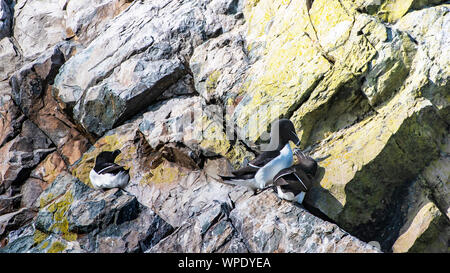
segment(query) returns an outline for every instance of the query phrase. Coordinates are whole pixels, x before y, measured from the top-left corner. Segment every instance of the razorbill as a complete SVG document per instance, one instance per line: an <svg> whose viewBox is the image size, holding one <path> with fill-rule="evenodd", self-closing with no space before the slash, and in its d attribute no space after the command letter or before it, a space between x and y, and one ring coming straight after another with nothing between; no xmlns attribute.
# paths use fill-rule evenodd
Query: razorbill
<svg viewBox="0 0 450 273"><path fill-rule="evenodd" d="M301 150L296 148L294 149L294 153L298 160L297 164L290 167L282 170L274 177L273 182L273 186L278 196L282 199L290 201L294 201L302 204L306 192L311 188L313 179L317 171L317 162L310 157L305 155Z"/></svg>
<svg viewBox="0 0 450 273"><path fill-rule="evenodd" d="M124 188L127 184L129 180L129 175L128 170L126 170L121 166L113 162L121 152L119 149L114 151L103 151L96 157L95 164L94 168L90 172L89 177L91 182L95 189Z"/></svg>
<svg viewBox="0 0 450 273"><path fill-rule="evenodd" d="M270 136L270 142L267 146L264 152L251 161L244 167L232 172L234 176L221 176L224 182L230 184L246 186L254 190L264 188L271 183L276 174L283 169L290 167L293 163L293 154L290 146L289 141L293 141L298 146L300 141L295 131L295 128L292 122L288 119L281 119L276 121L272 124Z"/></svg>

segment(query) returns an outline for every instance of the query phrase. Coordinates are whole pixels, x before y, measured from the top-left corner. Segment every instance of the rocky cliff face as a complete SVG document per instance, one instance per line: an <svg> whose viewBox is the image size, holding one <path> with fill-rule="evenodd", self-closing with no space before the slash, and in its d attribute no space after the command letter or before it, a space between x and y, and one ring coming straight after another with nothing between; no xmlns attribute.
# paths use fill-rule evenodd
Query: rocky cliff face
<svg viewBox="0 0 450 273"><path fill-rule="evenodd" d="M450 4L445 1L344 0L286 1L277 0L139 1L115 0L78 1L72 0L0 0L0 252L448 252L449 247L450 101ZM266 140L270 123L281 116L294 121L303 149L319 161L319 173L302 206L279 199L270 189L258 193L221 183L218 174L226 174L257 153L259 144ZM114 149L123 151L116 161L129 170L131 179L126 189L92 190L88 174L99 152Z"/></svg>

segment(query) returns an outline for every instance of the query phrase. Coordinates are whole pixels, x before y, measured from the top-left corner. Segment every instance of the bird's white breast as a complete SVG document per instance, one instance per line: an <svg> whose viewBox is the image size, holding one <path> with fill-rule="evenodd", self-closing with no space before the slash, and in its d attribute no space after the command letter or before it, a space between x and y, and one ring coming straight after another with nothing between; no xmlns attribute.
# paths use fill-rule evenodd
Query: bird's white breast
<svg viewBox="0 0 450 273"><path fill-rule="evenodd" d="M268 185L268 184L273 182L273 178L274 178L276 174L282 170L289 167L293 164L293 154L289 143L287 143L280 152L280 154L260 169L258 171L255 175L255 180L259 188L262 189Z"/></svg>
<svg viewBox="0 0 450 273"><path fill-rule="evenodd" d="M124 188L127 184L129 180L129 174L126 172L119 172L119 173L115 175L109 173L101 174L97 174L93 168L90 172L89 177L92 184L96 189L107 188Z"/></svg>

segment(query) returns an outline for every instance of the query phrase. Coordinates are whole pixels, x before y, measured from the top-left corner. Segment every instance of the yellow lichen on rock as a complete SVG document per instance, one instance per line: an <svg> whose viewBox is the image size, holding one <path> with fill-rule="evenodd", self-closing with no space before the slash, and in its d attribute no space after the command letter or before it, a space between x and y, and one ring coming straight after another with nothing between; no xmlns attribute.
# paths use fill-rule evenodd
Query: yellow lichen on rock
<svg viewBox="0 0 450 273"><path fill-rule="evenodd" d="M65 250L66 246L64 243L57 241L54 241L48 250L47 253L59 253Z"/></svg>
<svg viewBox="0 0 450 273"><path fill-rule="evenodd" d="M69 231L69 222L67 218L67 213L73 200L72 193L69 191L53 203L48 206L47 211L53 214L52 219L53 217L53 223L49 230L57 234L60 234L65 240L69 241L73 241L77 239L77 234Z"/></svg>
<svg viewBox="0 0 450 273"><path fill-rule="evenodd" d="M338 59L342 53L342 45L348 40L354 21L354 17L356 13L349 14L347 9L341 4L341 1L333 0L332 1L326 0L317 0L313 2L311 10L309 11L312 24L314 28L310 31L313 38L317 37L322 48L328 53Z"/></svg>
<svg viewBox="0 0 450 273"><path fill-rule="evenodd" d="M247 130L246 134L250 141L255 141L267 130L270 123L275 119L287 115L303 100L307 97L324 73L330 69L330 64L313 45L312 41L307 33L309 21L306 11L306 7L304 1L260 1L256 7L246 11L245 14L248 19L248 32L247 36L248 44L263 55L261 60L255 63L248 72L249 77L245 83L245 98L240 102L235 111L234 118L238 127Z"/></svg>
<svg viewBox="0 0 450 273"><path fill-rule="evenodd" d="M46 206L55 198L52 193L50 193L46 195L42 194L39 200L40 204L40 208L44 208Z"/></svg>
<svg viewBox="0 0 450 273"><path fill-rule="evenodd" d="M217 70L216 70L212 72L207 79L205 85L207 86L205 86L208 93L213 93L215 90L217 86L217 82L221 74L221 72Z"/></svg>
<svg viewBox="0 0 450 273"><path fill-rule="evenodd" d="M37 245L38 245L46 239L49 235L47 233L37 230L35 230L34 235L34 244ZM47 244L46 246L44 242L44 245L40 248L46 248Z"/></svg>
<svg viewBox="0 0 450 273"><path fill-rule="evenodd" d="M377 15L379 18L387 22L391 23L395 22L406 14L410 9L414 1L415 0L385 0L383 4L381 5Z"/></svg>
<svg viewBox="0 0 450 273"><path fill-rule="evenodd" d="M176 182L187 174L183 172L183 169L171 162L165 160L155 168L150 170L149 172L144 175L140 181L140 185L149 185L160 186L163 184L170 184Z"/></svg>
<svg viewBox="0 0 450 273"><path fill-rule="evenodd" d="M406 92L401 92L382 108L378 109L378 114L347 129L337 132L328 139L324 139L324 143L314 154L314 158L325 158L319 165L325 170L320 182L320 189L325 190L335 198L342 206L331 207L318 200L315 205L333 219L343 218L347 221L352 221L353 224L370 220L371 214L360 214L356 220L352 215L347 214L339 216L346 205L349 193L349 184L358 183L358 189L378 187L374 183L378 179L371 174L369 178L363 175L367 167L371 173L373 167L368 167L374 164L388 164L386 163L374 163L384 157L386 161L395 161L395 157L402 157L402 151L398 149L395 135L402 126L414 126L415 116L427 111L432 107L428 100L416 101L413 94ZM372 193L371 199L365 199L365 204L374 207L379 207L382 195ZM379 190L383 189L380 184Z"/></svg>
<svg viewBox="0 0 450 273"><path fill-rule="evenodd" d="M223 131L223 126L216 121L212 120L205 115L202 118L202 135L201 140L199 145L201 149L217 155L225 155L230 147L230 143Z"/></svg>

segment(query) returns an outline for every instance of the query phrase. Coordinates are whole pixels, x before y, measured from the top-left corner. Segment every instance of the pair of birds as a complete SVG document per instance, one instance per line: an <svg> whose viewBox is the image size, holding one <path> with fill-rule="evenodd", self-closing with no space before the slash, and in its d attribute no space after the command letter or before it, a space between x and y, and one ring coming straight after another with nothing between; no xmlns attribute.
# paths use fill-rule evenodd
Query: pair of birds
<svg viewBox="0 0 450 273"><path fill-rule="evenodd" d="M302 204L306 192L311 188L312 180L316 173L317 169L317 162L310 157L306 156L300 149L295 148L293 152L289 143L291 141L299 147L300 141L296 133L293 123L288 119L281 119L274 122L271 129L270 142L263 152L245 166L231 173L235 176L221 176L224 182L231 184L245 186L254 190L259 189L263 189L269 186L273 187L278 196L283 199L290 201L295 201ZM293 158L294 154L297 158L297 164L293 165Z"/></svg>
<svg viewBox="0 0 450 273"><path fill-rule="evenodd" d="M281 119L276 121L272 124L271 139L264 152L251 161L245 166L233 172L233 176L221 176L225 183L245 186L252 189L263 189L269 186L273 186L279 197L286 200L302 203L306 192L311 187L311 183L317 169L317 163L311 158L303 154L300 149L295 148L293 152L288 141L292 141L297 146L301 143L296 133L293 123L288 119ZM126 186L129 180L128 170L127 170L113 162L120 153L120 150L102 152L97 156L94 168L90 172L90 177L92 185L97 189L112 188L117 187L122 188ZM292 166L294 153L298 160L297 164Z"/></svg>

